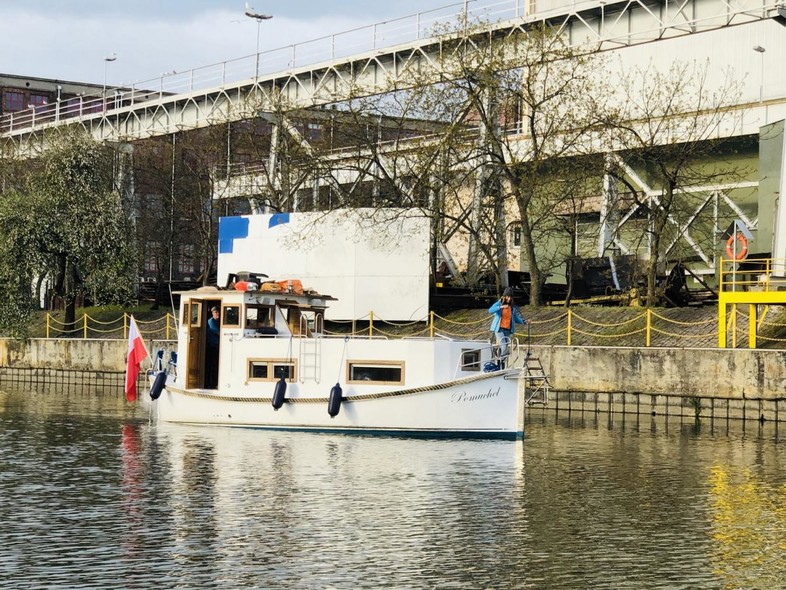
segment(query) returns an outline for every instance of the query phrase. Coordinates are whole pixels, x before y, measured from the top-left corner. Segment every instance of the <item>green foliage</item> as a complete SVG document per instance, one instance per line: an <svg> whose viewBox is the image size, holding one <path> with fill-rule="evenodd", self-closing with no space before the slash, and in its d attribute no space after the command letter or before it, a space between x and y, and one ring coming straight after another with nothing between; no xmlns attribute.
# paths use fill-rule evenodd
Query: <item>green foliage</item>
<svg viewBox="0 0 786 590"><path fill-rule="evenodd" d="M9 191L0 198L0 332L24 336L31 312L37 307L37 287L42 278L51 282L54 292L69 305L80 295L85 295L96 304L127 303L133 298L133 279L135 271L133 232L122 209L120 198L112 189L112 151L84 135L69 134L52 140L50 147L43 155L39 167L32 164L26 180L19 189Z"/></svg>

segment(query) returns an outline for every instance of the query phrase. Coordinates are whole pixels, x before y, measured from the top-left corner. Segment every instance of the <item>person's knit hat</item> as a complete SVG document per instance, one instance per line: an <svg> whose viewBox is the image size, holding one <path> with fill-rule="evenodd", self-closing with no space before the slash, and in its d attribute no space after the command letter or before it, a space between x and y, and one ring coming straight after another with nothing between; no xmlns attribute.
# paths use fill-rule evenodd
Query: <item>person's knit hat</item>
<svg viewBox="0 0 786 590"><path fill-rule="evenodd" d="M503 293L503 297L513 297L513 291L511 287L506 287Z"/></svg>

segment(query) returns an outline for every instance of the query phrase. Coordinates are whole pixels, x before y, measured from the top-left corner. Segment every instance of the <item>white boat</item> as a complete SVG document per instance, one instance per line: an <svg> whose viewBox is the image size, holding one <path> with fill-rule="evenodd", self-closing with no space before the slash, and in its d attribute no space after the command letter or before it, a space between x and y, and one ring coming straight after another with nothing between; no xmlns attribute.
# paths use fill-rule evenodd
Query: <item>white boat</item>
<svg viewBox="0 0 786 590"><path fill-rule="evenodd" d="M526 395L519 368L494 369L491 345L485 341L449 338L445 336L390 338L364 334L330 335L325 332L324 311L333 298L307 290L277 287L280 283L268 282L253 290L223 289L211 287L180 293L180 317L177 354L171 369L151 375L152 414L160 421L289 430L521 439ZM220 339L217 387L206 389L206 324L212 307L220 308Z"/></svg>

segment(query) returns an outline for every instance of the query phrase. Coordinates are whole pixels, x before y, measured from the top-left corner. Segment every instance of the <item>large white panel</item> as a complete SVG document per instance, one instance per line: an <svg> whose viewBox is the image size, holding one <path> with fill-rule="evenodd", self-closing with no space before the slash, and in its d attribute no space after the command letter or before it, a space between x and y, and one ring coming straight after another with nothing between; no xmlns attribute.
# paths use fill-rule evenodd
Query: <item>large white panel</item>
<svg viewBox="0 0 786 590"><path fill-rule="evenodd" d="M428 315L429 275L429 220L410 210L383 210L360 209L317 213L268 214L221 218L219 230L218 284L225 284L229 273L241 271L263 272L273 280L300 279L304 286L338 298L328 310L327 317L335 320L364 318L372 311L376 318L391 320L423 319Z"/></svg>

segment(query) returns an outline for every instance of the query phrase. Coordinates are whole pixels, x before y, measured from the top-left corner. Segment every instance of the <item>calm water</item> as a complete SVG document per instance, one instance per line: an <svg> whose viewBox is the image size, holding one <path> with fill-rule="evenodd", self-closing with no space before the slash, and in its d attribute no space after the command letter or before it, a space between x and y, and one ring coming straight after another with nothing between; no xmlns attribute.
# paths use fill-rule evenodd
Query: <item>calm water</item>
<svg viewBox="0 0 786 590"><path fill-rule="evenodd" d="M67 394L55 391L0 393L0 585L4 588L278 588L297 589L414 588L465 589L546 588L786 588L786 458L776 428L720 423L701 425L602 417L542 417L530 420L524 443L356 437L151 425L142 410L130 408L114 393L87 391Z"/></svg>

